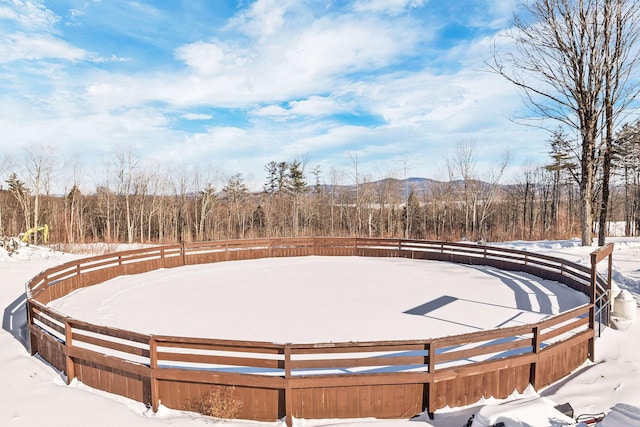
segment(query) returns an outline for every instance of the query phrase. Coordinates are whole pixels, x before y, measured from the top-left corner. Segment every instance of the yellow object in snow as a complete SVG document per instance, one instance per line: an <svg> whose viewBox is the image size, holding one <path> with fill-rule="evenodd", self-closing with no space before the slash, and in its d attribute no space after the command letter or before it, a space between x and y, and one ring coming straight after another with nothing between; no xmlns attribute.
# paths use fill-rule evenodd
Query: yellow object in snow
<svg viewBox="0 0 640 427"><path fill-rule="evenodd" d="M43 232L43 243L48 243L49 233L49 228L47 224L44 224L46 225L31 228L25 232L21 234L21 241L27 243L29 240L30 235L41 231Z"/></svg>

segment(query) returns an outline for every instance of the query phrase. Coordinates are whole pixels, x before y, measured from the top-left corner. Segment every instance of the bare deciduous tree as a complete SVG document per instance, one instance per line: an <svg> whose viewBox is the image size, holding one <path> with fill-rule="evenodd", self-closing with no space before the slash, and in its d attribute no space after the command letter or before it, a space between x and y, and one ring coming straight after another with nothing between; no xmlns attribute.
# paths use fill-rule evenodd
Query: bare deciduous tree
<svg viewBox="0 0 640 427"><path fill-rule="evenodd" d="M228 235L237 238L244 238L247 225L247 214L245 205L249 194L248 188L245 183L242 174L238 173L228 178L227 182L222 191L227 203L228 213Z"/></svg>
<svg viewBox="0 0 640 427"><path fill-rule="evenodd" d="M635 1L630 2L623 0L604 1L603 8L603 44L605 71L604 80L604 112L603 123L604 133L602 177L602 193L599 222L598 244L604 246L606 226L608 218L609 197L614 135L614 127L619 116L638 95L640 87L635 75L640 60L637 50L640 38L640 8Z"/></svg>
<svg viewBox="0 0 640 427"><path fill-rule="evenodd" d="M556 120L575 130L580 139L580 180L582 245L591 245L595 195L599 140L604 135L608 139L615 120L638 95L638 85L634 75L638 59L633 54L637 48L640 25L639 16L640 4L632 0L533 0L524 4L521 13L515 15L514 26L508 35L514 43L513 50L508 52L495 51L489 67L522 90L526 104L538 115ZM609 156L601 159L608 168Z"/></svg>
<svg viewBox="0 0 640 427"><path fill-rule="evenodd" d="M46 146L37 145L29 148L25 151L25 165L34 195L33 200L33 227L36 228L40 225L40 197L43 191L48 192L54 160L53 148ZM33 243L37 243L38 239L38 232L32 234Z"/></svg>
<svg viewBox="0 0 640 427"><path fill-rule="evenodd" d="M124 209L126 223L127 241L129 244L133 243L134 233L134 226L132 214L131 198L134 187L135 178L134 174L139 162L135 155L131 149L124 149L120 148L114 153L115 157L114 162L119 195L123 196L125 205Z"/></svg>

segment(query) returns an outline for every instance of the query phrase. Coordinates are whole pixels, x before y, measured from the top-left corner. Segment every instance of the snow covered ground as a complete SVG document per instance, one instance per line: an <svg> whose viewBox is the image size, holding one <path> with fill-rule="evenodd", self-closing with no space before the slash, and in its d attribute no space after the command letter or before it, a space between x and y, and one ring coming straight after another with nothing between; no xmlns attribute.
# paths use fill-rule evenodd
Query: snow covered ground
<svg viewBox="0 0 640 427"><path fill-rule="evenodd" d="M42 270L78 257L42 248L24 247L10 258L0 247L0 304L4 308L3 329L0 333L0 372L3 380L0 389L0 426L112 426L117 425L156 426L211 425L212 421L195 414L169 410L165 408L154 414L142 404L90 389L75 381L68 387L58 373L35 357L31 357L25 347L24 283ZM640 319L630 324L626 330L607 329L602 337L596 341L596 363L586 363L570 376L538 392L556 403L570 402L576 414L606 412L617 403L640 405ZM480 402L472 407L437 411L434 421L422 416L412 421L402 420L295 420L299 427L339 424L343 427L364 423L381 427L404 427L408 421L439 427L465 425L470 415L477 411L479 406L490 402ZM616 246L614 253L614 280L620 288L629 290L636 299L640 299L640 239L615 238ZM577 240L570 241L512 242L500 244L503 246L549 254L588 264L589 254L594 248L581 248ZM459 275L456 283L472 282L473 275L489 275L483 269L460 267L464 270L451 270L450 274ZM373 292L389 305L399 304L400 296L406 297L409 291L395 292L382 288ZM134 297L144 300L149 294L144 292L138 295L119 294L125 299L117 300L117 292L110 295L113 303L121 304ZM345 258L345 274L357 274L357 259ZM224 423L228 427L257 426L269 426L265 423L233 421ZM376 268L414 268L411 264L395 265L391 262L376 264ZM397 272L377 271L383 283L392 281ZM278 300L269 307L272 313L278 311L286 301ZM467 290L475 302L481 295L473 295L474 289L462 287L460 296ZM419 295L415 306L430 299L430 295ZM344 297L346 304L358 295L345 293ZM105 303L102 314L109 316L109 305ZM308 274L307 264L307 282L320 275ZM529 312L531 307L519 307L517 302L515 308ZM286 336L279 339L291 341L297 336ZM261 279L265 276L264 270L256 269ZM63 311L73 308L67 304ZM557 300L566 303L564 296ZM402 300L405 307L410 300ZM302 266L299 275L306 270ZM220 331L208 331L214 335ZM71 304L70 300L61 303Z"/></svg>

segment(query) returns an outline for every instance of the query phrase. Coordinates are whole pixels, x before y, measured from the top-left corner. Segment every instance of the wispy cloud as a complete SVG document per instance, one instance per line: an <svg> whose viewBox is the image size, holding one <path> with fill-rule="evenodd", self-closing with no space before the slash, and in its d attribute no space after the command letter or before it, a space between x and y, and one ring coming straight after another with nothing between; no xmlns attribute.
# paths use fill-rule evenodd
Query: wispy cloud
<svg viewBox="0 0 640 427"><path fill-rule="evenodd" d="M62 40L46 35L42 35L28 36L22 33L5 35L5 39L0 48L0 62L8 62L20 60L58 59L70 61L82 60L87 56L86 52L67 43Z"/></svg>
<svg viewBox="0 0 640 427"><path fill-rule="evenodd" d="M423 6L426 2L426 0L357 0L354 6L354 10L357 12L365 12L386 13L392 15L396 15L410 8Z"/></svg>
<svg viewBox="0 0 640 427"><path fill-rule="evenodd" d="M213 116L209 114L188 113L187 114L183 114L182 117L183 118L187 120L208 120L212 118Z"/></svg>
<svg viewBox="0 0 640 427"><path fill-rule="evenodd" d="M264 29L259 33L258 38L241 44L236 40L229 41L215 40L205 42L201 41L183 46L176 50L176 58L188 66L192 76L182 84L195 90L190 91L221 105L235 106L259 102L270 102L330 91L337 81L344 80L346 75L389 66L413 50L418 39L416 32L410 30L411 25L404 25L400 22L389 23L377 18L363 19L355 15L342 15L337 17L321 17L302 23L298 22L275 35ZM240 26L244 28L249 22L246 17ZM260 21L265 21L262 15Z"/></svg>
<svg viewBox="0 0 640 427"><path fill-rule="evenodd" d="M50 10L46 7L43 0L10 0L3 5L0 5L0 19L9 21L21 28L25 30L46 31L52 31L59 18Z"/></svg>

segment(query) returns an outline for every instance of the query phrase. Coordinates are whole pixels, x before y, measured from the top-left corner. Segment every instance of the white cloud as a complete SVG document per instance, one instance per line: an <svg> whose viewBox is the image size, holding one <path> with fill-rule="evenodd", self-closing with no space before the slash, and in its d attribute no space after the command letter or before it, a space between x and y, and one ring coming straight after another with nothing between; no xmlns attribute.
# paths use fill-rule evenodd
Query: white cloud
<svg viewBox="0 0 640 427"><path fill-rule="evenodd" d="M521 0L494 0L488 2L488 8L489 16L493 19L489 23L490 27L495 28L502 28L510 21L513 16L513 12L517 9L518 5L522 3Z"/></svg>
<svg viewBox="0 0 640 427"><path fill-rule="evenodd" d="M347 73L365 69L370 70L392 63L394 58L400 57L416 42L416 37L410 28L402 28L374 18L357 18L349 16L344 18L335 19L325 18L315 21L312 26L298 37L285 52L285 65L298 75L305 76L309 79L328 77L340 73Z"/></svg>
<svg viewBox="0 0 640 427"><path fill-rule="evenodd" d="M122 57L116 56L118 55L113 54L107 57L97 55L93 53L92 53L87 56L88 60L92 62L99 63L108 63L127 62L131 60L130 58Z"/></svg>
<svg viewBox="0 0 640 427"><path fill-rule="evenodd" d="M331 93L346 82L345 74L372 70L392 64L412 50L419 37L407 20L380 20L372 16L364 17L350 14L315 18L311 10L305 9L303 3L292 1L284 3L278 2L287 25L269 25L272 30L256 31L256 38L201 41L182 46L175 51L175 57L188 67L178 72L147 72L137 75L116 74L104 72L91 72L69 82L76 88L85 85L78 98L100 111L134 108L150 102L158 102L185 107L204 105L235 108L245 108L260 104L274 104L293 99L286 109L289 115L322 115L341 108L335 98L315 97L316 93ZM0 63L21 59L62 59L71 61L82 60L98 63L109 62L123 62L131 60L116 55L100 56L80 49L49 35L15 34L0 42ZM265 22L271 3L260 0L232 21L236 32L239 28L246 33L255 21ZM255 115L274 114L275 110L254 110Z"/></svg>
<svg viewBox="0 0 640 427"><path fill-rule="evenodd" d="M353 15L320 18L312 22L302 21L262 40L226 41L217 40L193 42L176 49L174 56L188 67L179 72L148 72L138 75L94 74L85 92L86 100L99 109L127 108L149 102L160 102L183 107L190 107L203 105L233 108L250 108L257 104L274 104L296 98L289 106L289 114L314 114L312 109L317 108L320 114L333 108L330 101L313 98L318 93L332 93L347 81L346 74L386 67L403 57L414 48L419 38L407 20L379 20L374 17L363 18ZM254 110L257 115L275 112ZM88 53L87 59L96 60Z"/></svg>
<svg viewBox="0 0 640 427"><path fill-rule="evenodd" d="M69 15L73 18L75 18L80 17L85 15L85 12L81 10L72 8L72 9L69 10Z"/></svg>
<svg viewBox="0 0 640 427"><path fill-rule="evenodd" d="M63 41L48 35L38 35L28 36L24 34L4 35L4 39L0 44L0 63L24 59L29 60L35 60L47 58L52 59L60 59L72 61L85 59L86 52Z"/></svg>
<svg viewBox="0 0 640 427"><path fill-rule="evenodd" d="M204 120L208 120L212 118L213 118L213 116L209 114L188 113L181 116L183 119L195 121Z"/></svg>
<svg viewBox="0 0 640 427"><path fill-rule="evenodd" d="M61 157L73 152L83 152L83 160L91 167L102 164L104 154L112 151L114 146L123 145L139 148L143 152L147 152L159 143L176 139L177 135L169 130L166 119L159 113L150 109L131 110L118 113L81 112L67 105L60 107L55 116L51 114L44 115L36 110L26 109L18 103L3 99L3 104L8 102L12 107L12 116L0 118L0 124L4 137L12 142L11 150L16 152L35 143L45 143L55 146Z"/></svg>
<svg viewBox="0 0 640 427"><path fill-rule="evenodd" d="M365 12L384 13L394 15L401 13L410 8L423 6L426 2L426 0L358 0L354 6L354 11L361 13Z"/></svg>
<svg viewBox="0 0 640 427"><path fill-rule="evenodd" d="M183 46L177 49L175 53L176 59L181 60L193 70L198 75L214 76L220 74L232 73L241 69L248 63L248 59L241 48L234 48L220 41L212 42L198 42Z"/></svg>
<svg viewBox="0 0 640 427"><path fill-rule="evenodd" d="M335 99L329 97L311 96L306 99L290 101L287 108L277 105L270 105L249 111L249 113L254 116L282 120L290 118L326 116L350 110L349 106L338 103Z"/></svg>
<svg viewBox="0 0 640 427"><path fill-rule="evenodd" d="M205 134L196 134L187 138L187 142L191 144L200 144L207 145L214 148L216 150L224 149L225 150L234 150L239 142L245 140L247 131L236 127L226 126L222 126L213 129Z"/></svg>
<svg viewBox="0 0 640 427"><path fill-rule="evenodd" d="M26 30L44 30L48 31L53 29L54 25L58 22L58 17L50 10L46 8L43 0L10 0L0 6L0 19L7 19L13 21Z"/></svg>
<svg viewBox="0 0 640 427"><path fill-rule="evenodd" d="M335 99L328 97L312 96L307 99L296 101L292 101L290 104L292 113L299 115L314 116L324 116L348 110L347 106L338 104Z"/></svg>
<svg viewBox="0 0 640 427"><path fill-rule="evenodd" d="M290 110L289 110L277 105L271 105L264 107L250 111L250 114L260 117L280 118L284 118L291 115Z"/></svg>
<svg viewBox="0 0 640 427"><path fill-rule="evenodd" d="M118 76L112 76L108 80L103 78L103 76L99 76L98 81L91 83L87 85L84 92L81 96L84 97L91 107L97 111L104 111L113 110L126 107L132 107L139 104L141 94L134 88L136 87L134 79Z"/></svg>
<svg viewBox="0 0 640 427"><path fill-rule="evenodd" d="M303 28L296 27L274 36L241 45L215 40L208 42L198 42L183 46L176 50L175 57L186 64L192 74L190 78L172 83L184 86L178 98L167 102L212 102L218 105L234 106L277 101L333 90L345 74L388 66L403 57L414 48L419 36L407 22L390 22L371 17L364 18L353 15L319 18ZM166 84L161 86L166 94Z"/></svg>
<svg viewBox="0 0 640 427"><path fill-rule="evenodd" d="M300 20L301 16L305 14L305 9L301 2L297 0L257 0L246 9L242 11L232 19L230 21L227 28L232 29L238 29L245 34L255 38L260 39L278 34L288 23L294 23Z"/></svg>
<svg viewBox="0 0 640 427"><path fill-rule="evenodd" d="M226 169L231 173L240 172L246 175L248 170L261 170L263 165L258 166L258 169L252 169L257 165L250 159L259 155L261 150L256 145L256 138L261 138L256 131L242 129L230 126L224 126L211 129L204 133L185 135L181 138L171 138L164 144L155 148L150 154L150 158L158 162L165 162L169 160L178 164L187 165L194 165L213 164ZM247 163L240 167L232 166L233 159L243 159Z"/></svg>
<svg viewBox="0 0 640 427"><path fill-rule="evenodd" d="M403 77L383 77L378 81L369 85L366 97L370 104L370 111L384 117L390 127L417 127L452 135L464 133L474 122L478 132L506 120L508 115L521 107L516 89L507 82L492 74L470 71L441 75L435 75L425 70L424 71Z"/></svg>

